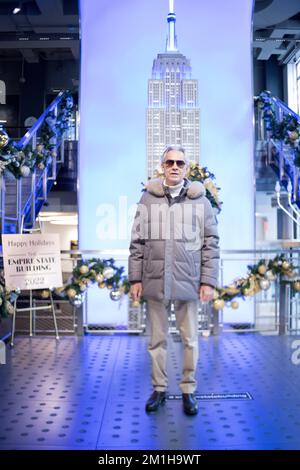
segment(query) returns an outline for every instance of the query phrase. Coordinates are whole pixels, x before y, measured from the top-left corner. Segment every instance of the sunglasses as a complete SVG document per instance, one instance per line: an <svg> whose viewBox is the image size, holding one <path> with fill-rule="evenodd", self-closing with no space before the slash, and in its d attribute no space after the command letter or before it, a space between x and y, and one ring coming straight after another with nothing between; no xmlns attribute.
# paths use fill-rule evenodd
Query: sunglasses
<svg viewBox="0 0 300 470"><path fill-rule="evenodd" d="M183 169L186 164L187 163L183 160L175 160L169 159L164 162L164 163L168 169L169 168L173 167L176 162L177 167L181 169Z"/></svg>

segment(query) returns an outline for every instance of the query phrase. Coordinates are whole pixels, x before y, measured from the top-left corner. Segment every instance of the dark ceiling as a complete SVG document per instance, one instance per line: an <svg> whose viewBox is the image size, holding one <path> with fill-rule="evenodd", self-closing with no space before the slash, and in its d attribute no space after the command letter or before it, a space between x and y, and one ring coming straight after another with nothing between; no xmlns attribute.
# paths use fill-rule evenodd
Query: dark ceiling
<svg viewBox="0 0 300 470"><path fill-rule="evenodd" d="M78 0L22 0L21 2L14 0L0 0L0 60L19 60L23 57L28 62L38 62L42 58L45 60L58 60L79 59L79 29ZM21 11L16 14L12 13L14 8L21 6Z"/></svg>
<svg viewBox="0 0 300 470"><path fill-rule="evenodd" d="M276 56L280 64L289 63L296 55L300 46L300 0L256 0L255 3L253 21L253 47L254 57L258 60L267 60L272 56Z"/></svg>
<svg viewBox="0 0 300 470"><path fill-rule="evenodd" d="M0 0L0 60L8 61L24 59L28 62L38 62L41 58L45 60L58 60L79 59L79 29L78 0L20 0ZM253 20L253 47L254 57L258 60L266 60L275 55L280 63L288 63L300 48L300 0L255 0ZM12 14L13 9L21 5L21 10L17 15Z"/></svg>

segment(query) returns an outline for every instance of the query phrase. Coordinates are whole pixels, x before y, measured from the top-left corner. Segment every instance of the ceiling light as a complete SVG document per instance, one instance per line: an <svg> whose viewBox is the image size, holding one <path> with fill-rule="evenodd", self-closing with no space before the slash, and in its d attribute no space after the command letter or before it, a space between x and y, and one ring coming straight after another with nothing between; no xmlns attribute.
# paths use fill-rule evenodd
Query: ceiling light
<svg viewBox="0 0 300 470"><path fill-rule="evenodd" d="M15 14L19 13L21 11L21 7L19 6L20 7L16 7L14 8L12 13Z"/></svg>

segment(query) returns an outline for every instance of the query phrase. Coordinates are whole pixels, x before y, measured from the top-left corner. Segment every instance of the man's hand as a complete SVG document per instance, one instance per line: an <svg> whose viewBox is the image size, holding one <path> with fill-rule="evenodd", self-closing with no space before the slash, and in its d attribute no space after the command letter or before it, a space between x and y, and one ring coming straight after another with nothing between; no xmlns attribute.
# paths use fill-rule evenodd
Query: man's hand
<svg viewBox="0 0 300 470"><path fill-rule="evenodd" d="M131 284L130 291L131 297L134 302L137 301L139 301L142 293L142 284L141 282L137 282L132 285Z"/></svg>
<svg viewBox="0 0 300 470"><path fill-rule="evenodd" d="M213 287L206 285L205 286L204 284L200 286L199 293L199 297L201 301L208 301L213 300L214 296L214 291Z"/></svg>

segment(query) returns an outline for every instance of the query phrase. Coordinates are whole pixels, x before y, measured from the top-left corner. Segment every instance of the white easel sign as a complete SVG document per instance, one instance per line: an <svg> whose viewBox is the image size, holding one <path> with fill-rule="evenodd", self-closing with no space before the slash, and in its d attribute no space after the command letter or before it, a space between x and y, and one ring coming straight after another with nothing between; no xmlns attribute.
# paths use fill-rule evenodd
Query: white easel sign
<svg viewBox="0 0 300 470"><path fill-rule="evenodd" d="M14 235L6 234L2 234L4 268L4 273L6 288L10 290L20 289L26 290L62 287L62 277L59 234L18 234Z"/></svg>

